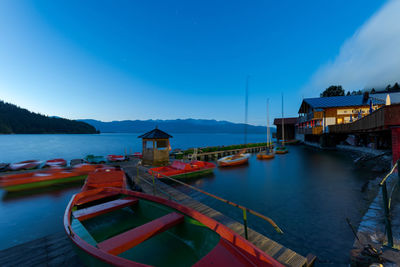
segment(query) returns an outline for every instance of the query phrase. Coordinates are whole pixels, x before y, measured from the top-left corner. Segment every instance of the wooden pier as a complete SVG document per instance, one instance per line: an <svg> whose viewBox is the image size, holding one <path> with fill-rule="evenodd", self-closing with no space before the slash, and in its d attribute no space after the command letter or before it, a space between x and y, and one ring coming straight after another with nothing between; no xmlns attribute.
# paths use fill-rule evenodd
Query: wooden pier
<svg viewBox="0 0 400 267"><path fill-rule="evenodd" d="M237 233L244 237L244 225L201 203L178 190L158 180L153 188L153 180L152 176L142 171L138 171L135 166L124 165L126 166L122 166L130 180L141 187L144 192L149 194L153 194L160 197L172 200L191 208L216 220L217 221L222 223ZM312 266L316 258L316 257L310 254L306 258L261 234L249 228L248 229L248 240L259 248L278 261L286 266L295 267L301 267Z"/></svg>
<svg viewBox="0 0 400 267"><path fill-rule="evenodd" d="M53 234L0 251L0 266L76 266L78 267L83 266L73 248L72 244L64 231ZM137 176L136 159L120 164L126 173L129 180L142 188L145 193L154 194L160 197L167 198L194 209L222 223L237 233L244 237L244 226L240 223L205 205L197 201L178 190L158 180L153 188L153 183L152 176L142 171ZM248 227L248 240L284 265L291 267L303 267L312 266L316 258L312 255L304 257L276 242L253 230Z"/></svg>
<svg viewBox="0 0 400 267"><path fill-rule="evenodd" d="M242 148L238 149L226 150L219 151L207 152L203 152L197 153L197 160L208 161L216 160L222 157L223 157L236 154L240 152L240 151L244 149ZM256 147L250 147L246 148L246 152L244 153L255 153L263 151L267 149L267 146L258 146ZM185 157L185 159L191 159L192 155L193 154L190 154Z"/></svg>

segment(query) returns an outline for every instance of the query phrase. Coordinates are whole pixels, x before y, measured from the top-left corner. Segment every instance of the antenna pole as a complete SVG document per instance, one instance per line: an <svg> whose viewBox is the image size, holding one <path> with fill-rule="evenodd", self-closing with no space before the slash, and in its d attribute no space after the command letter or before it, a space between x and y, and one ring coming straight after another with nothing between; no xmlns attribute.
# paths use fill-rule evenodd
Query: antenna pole
<svg viewBox="0 0 400 267"><path fill-rule="evenodd" d="M267 146L270 147L270 135L269 120L269 99L267 99Z"/></svg>
<svg viewBox="0 0 400 267"><path fill-rule="evenodd" d="M248 92L249 80L249 76L247 76L246 81L245 99L245 117L244 134L244 143L246 146L247 142L247 133L248 115Z"/></svg>
<svg viewBox="0 0 400 267"><path fill-rule="evenodd" d="M282 148L284 145L284 139L285 141L284 132L284 107L283 96L283 92L282 95Z"/></svg>

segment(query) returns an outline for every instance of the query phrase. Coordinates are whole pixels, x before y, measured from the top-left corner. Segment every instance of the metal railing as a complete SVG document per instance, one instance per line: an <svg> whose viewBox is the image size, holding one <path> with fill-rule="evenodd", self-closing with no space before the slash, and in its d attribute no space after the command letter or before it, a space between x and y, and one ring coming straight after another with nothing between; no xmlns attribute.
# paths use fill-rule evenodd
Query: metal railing
<svg viewBox="0 0 400 267"><path fill-rule="evenodd" d="M162 173L151 171L152 183L146 181L147 184L152 184L153 188L153 195L155 195L157 190L167 195L171 198L173 197L170 194L161 190L161 189L156 187L157 179L154 175L168 179L174 182L185 186L191 189L211 197L225 203L238 208L242 210L243 222L244 228L245 238L248 239L248 235L247 212L256 216L266 221L273 226L278 233L283 234L283 232L275 222L270 218L257 212L246 207L212 194L200 189L173 178L162 174ZM149 169L138 165L137 172L137 177L144 181L146 179L140 178L139 173L139 167L147 172L149 171Z"/></svg>
<svg viewBox="0 0 400 267"><path fill-rule="evenodd" d="M386 182L390 175L392 175L395 169L399 166L400 166L400 160L398 160L394 165L388 174L383 178L379 184L379 185L382 189L383 206L384 206L385 221L387 237L388 241L388 246L393 248L394 243L393 242L392 228L391 221L391 216L390 212L392 195L396 186L399 186L400 182L400 172L398 167L398 177L399 175L398 183L394 185L392 190L390 196L388 196L387 186Z"/></svg>

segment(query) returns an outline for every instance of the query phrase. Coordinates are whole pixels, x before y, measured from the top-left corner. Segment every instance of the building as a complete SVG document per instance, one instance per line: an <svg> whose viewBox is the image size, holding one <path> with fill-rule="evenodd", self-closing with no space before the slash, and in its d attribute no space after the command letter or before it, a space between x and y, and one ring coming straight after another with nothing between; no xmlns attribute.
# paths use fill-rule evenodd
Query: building
<svg viewBox="0 0 400 267"><path fill-rule="evenodd" d="M369 114L373 111L379 108L385 104L385 99L387 94L377 94L369 95L367 92L362 95L340 96L331 97L309 98L303 100L298 112L299 114L298 123L296 129L296 135L320 135L329 130L327 126L352 122ZM391 94L399 94L399 95L392 95L397 99L398 96L400 101L400 92Z"/></svg>
<svg viewBox="0 0 400 267"><path fill-rule="evenodd" d="M297 119L299 118L293 117L289 118L284 118L283 120L284 126L284 130L285 140L294 140L295 138L295 127L297 123ZM277 127L277 129L276 136L277 140L282 140L282 119L280 118L275 118L274 121L274 125L278 126Z"/></svg>
<svg viewBox="0 0 400 267"><path fill-rule="evenodd" d="M169 163L169 152L171 149L169 138L172 138L172 136L160 130L156 127L155 129L142 135L138 136L138 138L142 138L142 151L143 159L142 157L143 164L155 166L165 165Z"/></svg>

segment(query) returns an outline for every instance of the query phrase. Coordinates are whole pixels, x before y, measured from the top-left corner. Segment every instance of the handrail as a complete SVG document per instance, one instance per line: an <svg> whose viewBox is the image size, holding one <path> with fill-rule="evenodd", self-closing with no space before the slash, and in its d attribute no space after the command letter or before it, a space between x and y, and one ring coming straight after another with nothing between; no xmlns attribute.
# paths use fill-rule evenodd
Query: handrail
<svg viewBox="0 0 400 267"><path fill-rule="evenodd" d="M152 171L153 173L157 173L163 177L188 187L194 190L209 196L218 200L222 202L224 202L235 207L242 209L245 222L245 224L247 224L247 220L246 211L266 221L271 224L278 233L283 234L283 232L279 227L272 219L257 212L241 205L237 204L233 202L220 197L212 194L193 186L187 184L183 182L170 177L158 172ZM247 228L246 230L246 237L247 235Z"/></svg>
<svg viewBox="0 0 400 267"><path fill-rule="evenodd" d="M398 165L398 160L394 165L391 170L382 180L379 184L381 186L383 186L387 179L394 171L397 167Z"/></svg>

